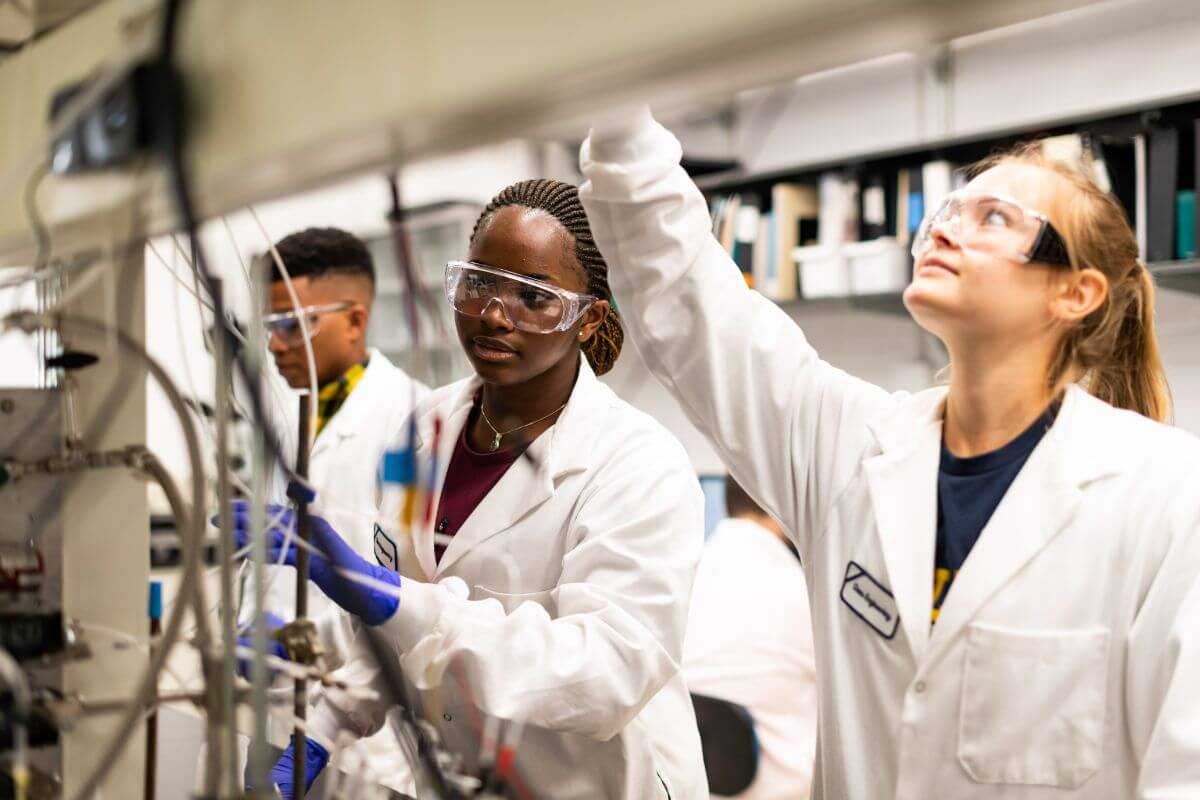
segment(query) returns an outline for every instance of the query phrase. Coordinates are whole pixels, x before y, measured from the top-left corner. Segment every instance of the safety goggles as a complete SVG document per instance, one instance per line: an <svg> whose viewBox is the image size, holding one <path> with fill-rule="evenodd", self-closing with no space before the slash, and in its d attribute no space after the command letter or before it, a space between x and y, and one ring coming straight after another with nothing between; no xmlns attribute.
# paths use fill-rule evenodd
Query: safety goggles
<svg viewBox="0 0 1200 800"><path fill-rule="evenodd" d="M1042 213L1026 208L1014 200L999 195L971 193L960 189L948 195L940 207L924 219L913 240L911 252L915 260L933 246L934 230L940 227L949 232L956 243L963 248L991 254L1023 263L1036 262L1065 267L1071 266L1065 242L1057 230Z"/></svg>
<svg viewBox="0 0 1200 800"><path fill-rule="evenodd" d="M306 306L299 309L265 315L262 319L268 341L273 337L288 348L300 346L305 342L305 326L306 327L309 341L319 333L322 315L345 310L351 307L353 303L346 301L336 303L313 306ZM301 326L301 318L304 318L305 325Z"/></svg>
<svg viewBox="0 0 1200 800"><path fill-rule="evenodd" d="M517 274L470 262L452 261L445 266L445 290L448 301L456 312L470 317L482 317L495 302L515 329L533 333L550 333L568 330L597 299L591 295L577 293L540 281Z"/></svg>

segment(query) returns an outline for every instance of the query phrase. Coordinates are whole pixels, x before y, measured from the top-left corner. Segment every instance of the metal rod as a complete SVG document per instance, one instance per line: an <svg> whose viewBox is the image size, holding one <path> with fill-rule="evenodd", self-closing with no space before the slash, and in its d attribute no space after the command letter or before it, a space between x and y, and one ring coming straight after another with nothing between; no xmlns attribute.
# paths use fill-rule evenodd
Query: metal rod
<svg viewBox="0 0 1200 800"><path fill-rule="evenodd" d="M294 767L293 784L293 800L302 800L305 794L306 754L306 737L301 725L306 718L308 702L308 678L295 679L294 702L294 715L298 723L293 732ZM296 472L300 478L307 479L309 471L312 404L315 400L309 392L300 395L297 447ZM295 618L298 622L306 620L308 610L309 552L306 547L298 546L296 553L296 577ZM309 542L309 512L307 499L299 494L296 504L297 538L304 543Z"/></svg>
<svg viewBox="0 0 1200 800"><path fill-rule="evenodd" d="M208 692L204 702L205 718L205 744L204 797L215 798L220 797L224 744L221 732L228 724L223 699L225 671L222 667L223 660L217 656L216 643L210 640L200 651L202 670ZM218 512L221 516L222 531L229 531L229 520L225 513L225 507L221 503ZM215 390L219 391L220 385L219 375L221 356L219 352L213 354L218 375L215 382ZM202 507L207 504L204 496L192 500L193 504ZM218 450L217 471L221 472L223 466ZM206 607L196 613L209 613ZM213 319L214 327L221 321ZM221 535L220 542L224 542L226 537Z"/></svg>
<svg viewBox="0 0 1200 800"><path fill-rule="evenodd" d="M148 715L146 725L146 754L144 796L144 800L156 800L157 741L158 725L157 710ZM162 601L161 582L152 581L149 588L149 631L152 642L162 635ZM152 644L151 648L161 646Z"/></svg>
<svg viewBox="0 0 1200 800"><path fill-rule="evenodd" d="M254 656L251 666L253 725L253 734L249 756L249 778L252 785L270 791L268 783L272 759L271 750L267 737L269 714L269 699L267 688L269 677L266 661L267 639L265 608L266 552L264 500L268 476L274 461L268 451L266 431L255 427L253 438L251 524L250 536L253 567L253 604L252 641ZM262 324L262 308L266 296L261 269L251 271L251 318L247 334L248 341L245 357L247 375L259 380L264 359L265 345Z"/></svg>
<svg viewBox="0 0 1200 800"><path fill-rule="evenodd" d="M223 657L220 661L220 703L222 720L220 762L224 769L223 796L232 797L239 795L240 778L238 772L235 688L236 642L235 574L232 543L228 535L221 535L219 541L221 630ZM224 321L215 320L212 341L214 353L214 404L216 433L217 491L219 527L222 532L231 531L233 522L229 476L228 438L230 417L231 363L229 340L218 328ZM223 289L220 279L214 279L211 291L221 293Z"/></svg>

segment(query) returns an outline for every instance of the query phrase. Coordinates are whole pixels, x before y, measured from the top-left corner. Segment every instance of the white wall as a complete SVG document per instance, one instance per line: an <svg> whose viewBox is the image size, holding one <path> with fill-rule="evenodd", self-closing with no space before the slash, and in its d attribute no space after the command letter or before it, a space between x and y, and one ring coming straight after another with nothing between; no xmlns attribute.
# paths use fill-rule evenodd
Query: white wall
<svg viewBox="0 0 1200 800"><path fill-rule="evenodd" d="M734 151L749 172L795 168L995 132L1016 131L1150 104L1200 97L1200 5L1194 0L1110 0L1087 7L933 46L927 52L884 54L872 61L801 78L797 81L739 95L735 102ZM937 78L939 56L945 56L943 78Z"/></svg>
<svg viewBox="0 0 1200 800"><path fill-rule="evenodd" d="M0 385L12 388L37 387L40 372L38 357L34 338L23 333L15 331L0 334ZM32 282L7 288L0 289L0 315L6 315L22 309L35 309L36 293ZM7 279L7 274L0 270L0 279Z"/></svg>

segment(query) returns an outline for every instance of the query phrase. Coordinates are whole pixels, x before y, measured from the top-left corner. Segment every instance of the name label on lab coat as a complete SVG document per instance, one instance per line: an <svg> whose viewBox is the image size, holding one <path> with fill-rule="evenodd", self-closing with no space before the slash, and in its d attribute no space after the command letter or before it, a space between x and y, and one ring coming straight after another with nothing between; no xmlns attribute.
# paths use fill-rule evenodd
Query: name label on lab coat
<svg viewBox="0 0 1200 800"><path fill-rule="evenodd" d="M394 571L398 571L398 551L396 543L385 533L377 522L374 528L374 552L378 562L381 566Z"/></svg>
<svg viewBox="0 0 1200 800"><path fill-rule="evenodd" d="M843 585L841 591L841 600L851 611L884 638L890 640L894 638L899 624L899 614L894 597L890 591L876 580L860 565L851 560L847 566Z"/></svg>

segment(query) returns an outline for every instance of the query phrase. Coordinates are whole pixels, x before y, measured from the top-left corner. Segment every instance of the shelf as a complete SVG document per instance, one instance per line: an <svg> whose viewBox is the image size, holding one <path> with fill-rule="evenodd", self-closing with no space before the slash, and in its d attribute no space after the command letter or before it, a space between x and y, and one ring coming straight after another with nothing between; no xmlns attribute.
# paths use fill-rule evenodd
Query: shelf
<svg viewBox="0 0 1200 800"><path fill-rule="evenodd" d="M737 167L722 171L710 172L695 178L695 183L704 193L721 194L750 191L769 194L770 184L783 181L814 182L822 173L835 170L871 168L878 171L888 171L901 167L912 167L933 159L946 159L961 166L971 164L993 153L1031 139L1078 133L1108 134L1117 131L1129 135L1150 130L1149 118L1194 119L1200 114L1200 102L1192 98L1181 102L1150 102L1134 108L1085 115L1052 123L1028 125L909 142L873 150L756 169Z"/></svg>
<svg viewBox="0 0 1200 800"><path fill-rule="evenodd" d="M778 305L790 311L811 310L815 312L865 312L886 314L908 317L909 313L902 303L902 292L885 293L809 299L801 298L785 301L776 301ZM1200 295L1200 259L1151 263L1148 268L1155 280L1156 285L1160 288Z"/></svg>
<svg viewBox="0 0 1200 800"><path fill-rule="evenodd" d="M902 303L902 292L856 295L840 297L829 297L810 299L802 298L786 301L777 301L777 304L789 312L810 311L821 313L852 312L863 312L908 317L909 313Z"/></svg>
<svg viewBox="0 0 1200 800"><path fill-rule="evenodd" d="M1200 294L1200 259L1153 263L1147 266L1155 280L1156 287L1194 294Z"/></svg>

